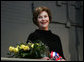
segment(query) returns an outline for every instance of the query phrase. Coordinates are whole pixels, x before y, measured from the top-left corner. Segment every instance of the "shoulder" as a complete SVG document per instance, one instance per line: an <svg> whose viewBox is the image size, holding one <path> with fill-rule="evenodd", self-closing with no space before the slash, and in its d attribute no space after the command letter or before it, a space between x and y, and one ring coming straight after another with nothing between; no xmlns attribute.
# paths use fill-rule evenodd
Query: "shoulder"
<svg viewBox="0 0 84 62"><path fill-rule="evenodd" d="M35 39L36 34L35 33L37 32L34 31L32 32L28 35L27 42L27 44L29 40L32 41Z"/></svg>
<svg viewBox="0 0 84 62"><path fill-rule="evenodd" d="M51 36L54 41L59 42L61 41L60 36L57 34L50 32L53 34Z"/></svg>
<svg viewBox="0 0 84 62"><path fill-rule="evenodd" d="M60 38L59 35L51 32L53 37L58 38Z"/></svg>
<svg viewBox="0 0 84 62"><path fill-rule="evenodd" d="M34 31L30 33L29 36L35 36L36 32L37 31Z"/></svg>

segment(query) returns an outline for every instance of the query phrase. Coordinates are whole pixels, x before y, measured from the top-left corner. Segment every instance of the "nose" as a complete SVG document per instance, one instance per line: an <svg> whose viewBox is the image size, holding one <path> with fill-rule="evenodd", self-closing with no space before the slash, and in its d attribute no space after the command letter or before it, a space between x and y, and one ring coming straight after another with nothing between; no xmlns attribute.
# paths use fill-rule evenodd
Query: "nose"
<svg viewBox="0 0 84 62"><path fill-rule="evenodd" d="M42 20L44 21L45 19L43 16Z"/></svg>

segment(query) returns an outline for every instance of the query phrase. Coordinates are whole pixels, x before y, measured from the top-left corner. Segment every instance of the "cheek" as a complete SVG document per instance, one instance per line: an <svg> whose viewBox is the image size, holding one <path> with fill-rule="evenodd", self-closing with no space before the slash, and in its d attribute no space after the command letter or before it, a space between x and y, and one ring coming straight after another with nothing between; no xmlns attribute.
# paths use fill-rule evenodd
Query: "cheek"
<svg viewBox="0 0 84 62"><path fill-rule="evenodd" d="M38 25L40 25L40 21L42 20L38 19L37 20Z"/></svg>
<svg viewBox="0 0 84 62"><path fill-rule="evenodd" d="M39 23L41 20L41 19L37 19Z"/></svg>
<svg viewBox="0 0 84 62"><path fill-rule="evenodd" d="M47 21L49 22L50 21L48 17Z"/></svg>
<svg viewBox="0 0 84 62"><path fill-rule="evenodd" d="M47 17L46 20L49 20L49 17Z"/></svg>

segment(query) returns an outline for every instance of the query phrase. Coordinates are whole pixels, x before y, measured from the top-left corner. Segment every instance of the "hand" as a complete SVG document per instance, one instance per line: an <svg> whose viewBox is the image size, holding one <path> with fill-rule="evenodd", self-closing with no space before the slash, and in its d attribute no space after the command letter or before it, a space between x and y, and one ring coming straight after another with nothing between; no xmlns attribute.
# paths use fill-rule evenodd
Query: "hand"
<svg viewBox="0 0 84 62"><path fill-rule="evenodd" d="M44 57L40 59L48 60L51 58L48 57Z"/></svg>
<svg viewBox="0 0 84 62"><path fill-rule="evenodd" d="M60 60L63 61L67 61L64 59Z"/></svg>

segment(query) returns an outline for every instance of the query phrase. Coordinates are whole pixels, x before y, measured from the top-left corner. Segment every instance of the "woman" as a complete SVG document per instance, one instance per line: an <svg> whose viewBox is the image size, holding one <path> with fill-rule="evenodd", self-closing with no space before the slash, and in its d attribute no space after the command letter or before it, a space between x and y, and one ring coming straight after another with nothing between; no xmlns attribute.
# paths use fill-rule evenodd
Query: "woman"
<svg viewBox="0 0 84 62"><path fill-rule="evenodd" d="M59 55L63 57L63 59L65 59L63 55L63 52L60 39L59 36L56 35L51 32L51 30L49 30L48 25L49 27L49 23L50 23L52 19L50 10L46 7L37 7L34 12L33 15L33 21L36 26L38 26L38 30L37 28L33 33L30 34L27 40L27 44L28 42L28 40L34 41L35 40L40 40L49 47L49 51L55 51L59 53ZM44 58L48 59L50 58L46 57Z"/></svg>

